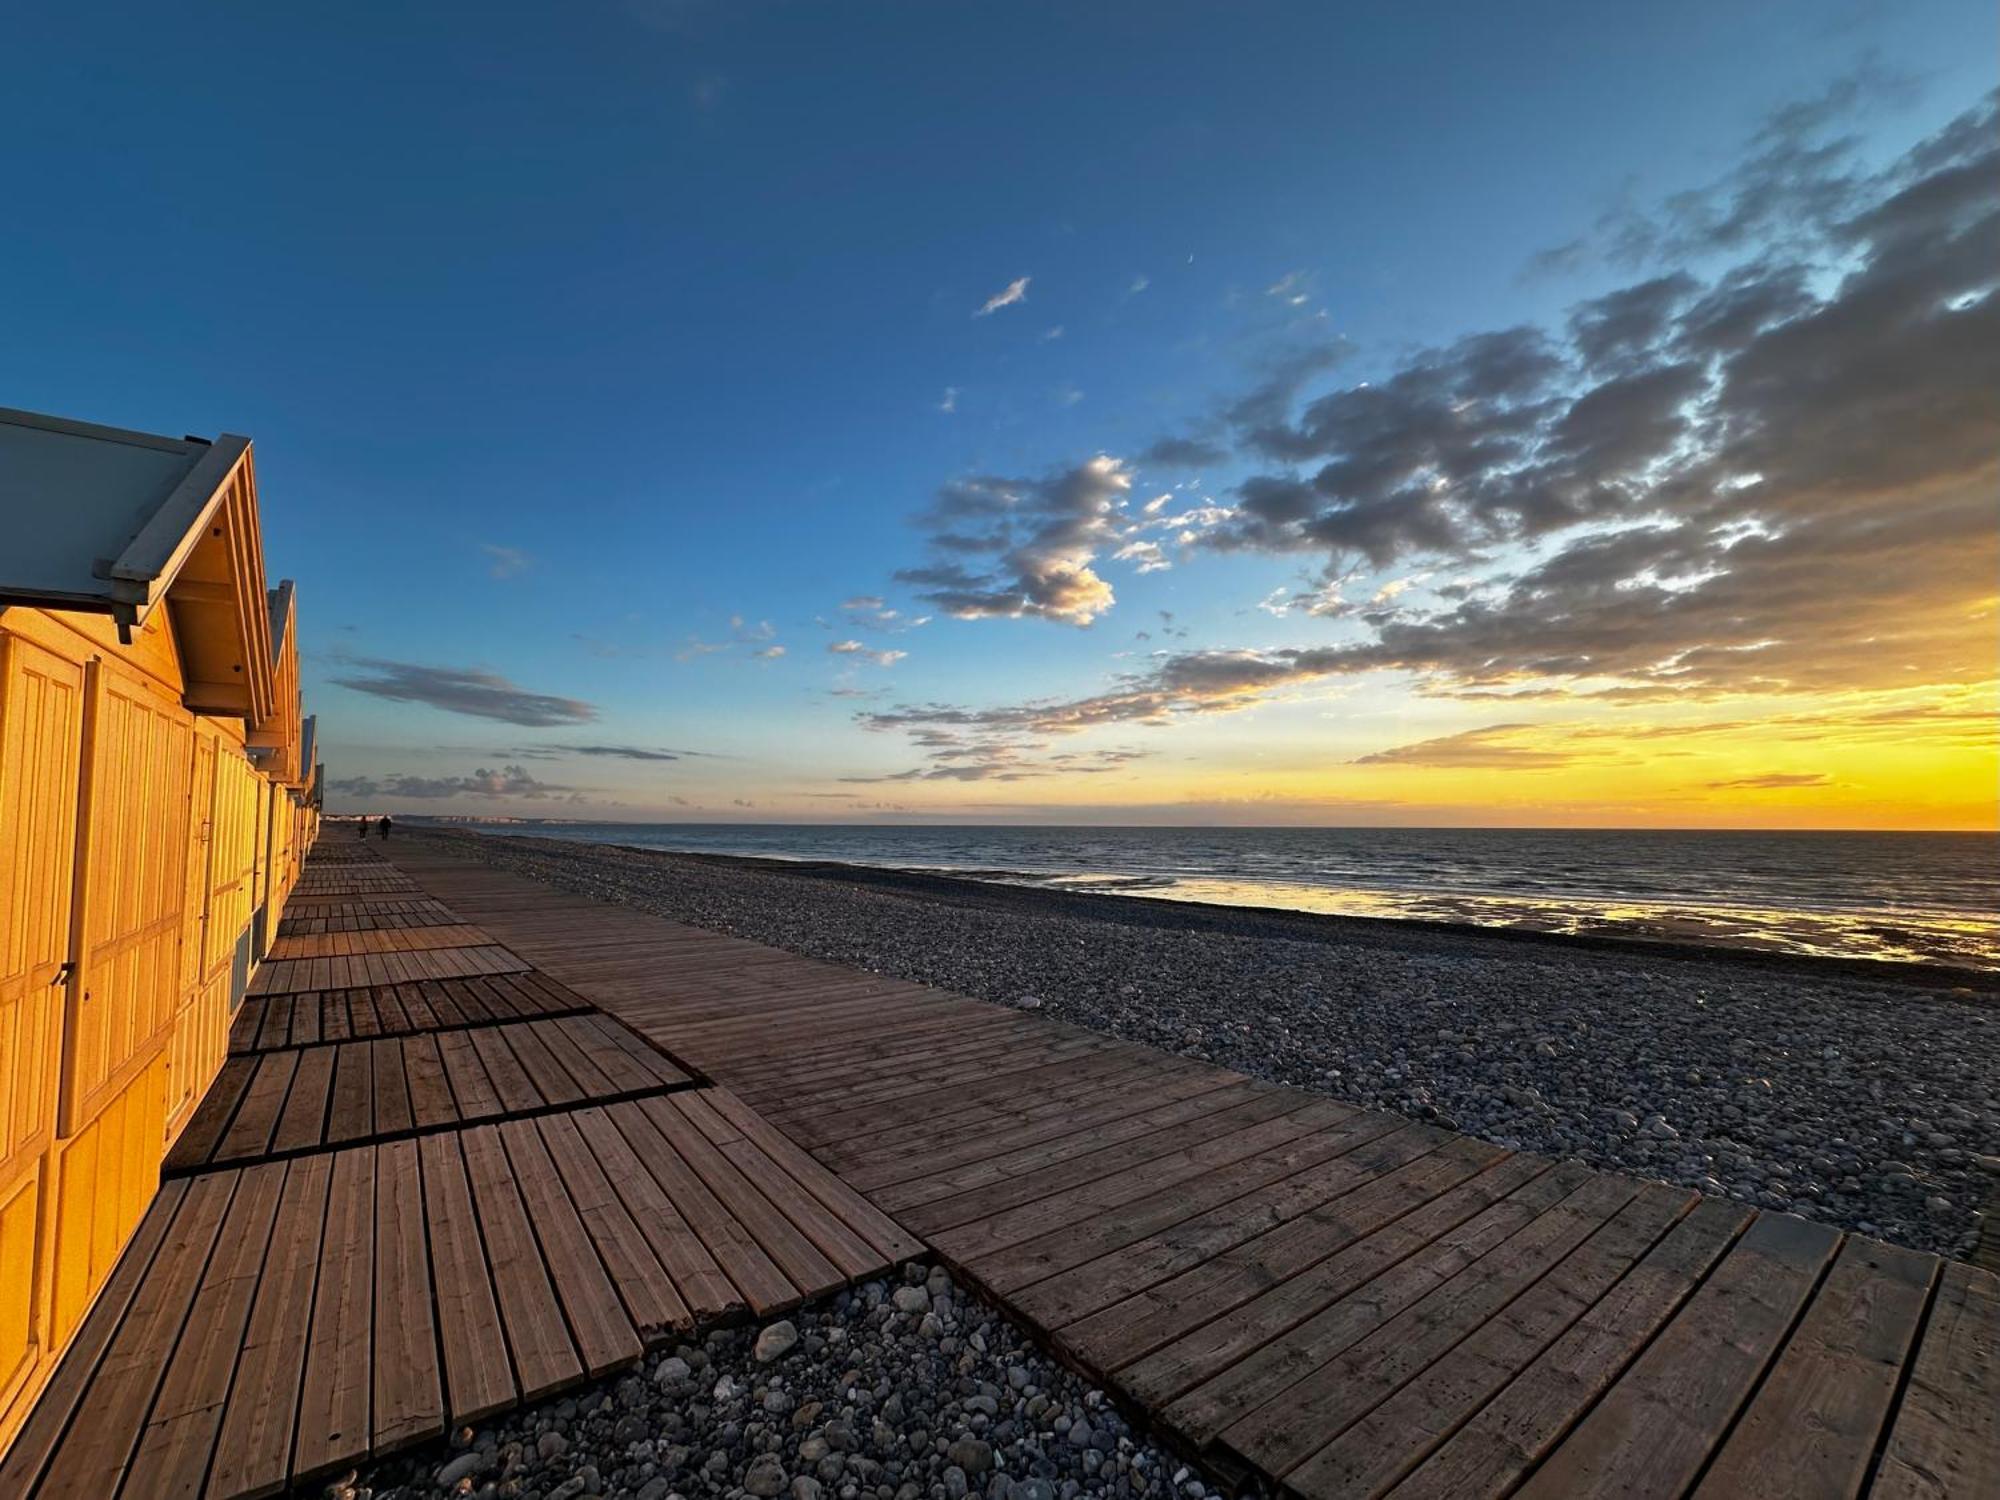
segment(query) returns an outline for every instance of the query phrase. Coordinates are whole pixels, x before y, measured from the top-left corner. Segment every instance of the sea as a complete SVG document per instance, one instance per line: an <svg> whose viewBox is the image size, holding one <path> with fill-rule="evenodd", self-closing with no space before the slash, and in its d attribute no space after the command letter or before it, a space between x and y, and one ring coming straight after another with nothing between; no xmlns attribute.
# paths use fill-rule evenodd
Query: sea
<svg viewBox="0 0 2000 1500"><path fill-rule="evenodd" d="M1722 945L1787 953L2000 970L2000 834L1966 833L1317 828L1029 827L1011 826L550 823L508 825L491 831L668 850L916 870L1000 883L1306 912Z"/></svg>

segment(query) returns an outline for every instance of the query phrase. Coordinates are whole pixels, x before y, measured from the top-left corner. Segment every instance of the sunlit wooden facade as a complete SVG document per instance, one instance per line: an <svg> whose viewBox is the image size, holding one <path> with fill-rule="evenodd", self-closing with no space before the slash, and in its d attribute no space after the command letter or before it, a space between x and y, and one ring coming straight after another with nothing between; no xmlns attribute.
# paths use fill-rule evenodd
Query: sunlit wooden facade
<svg viewBox="0 0 2000 1500"><path fill-rule="evenodd" d="M301 709L292 584L266 589L251 449L246 439L168 439L0 409L0 1451L4 1451L156 1191L161 1161L225 1058L229 1023L317 829L312 753Z"/></svg>

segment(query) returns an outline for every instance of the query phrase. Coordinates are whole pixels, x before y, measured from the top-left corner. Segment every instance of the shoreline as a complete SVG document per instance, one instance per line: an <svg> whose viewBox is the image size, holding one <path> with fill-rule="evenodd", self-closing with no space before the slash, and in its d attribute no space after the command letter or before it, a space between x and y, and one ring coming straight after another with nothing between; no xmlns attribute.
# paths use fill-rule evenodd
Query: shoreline
<svg viewBox="0 0 2000 1500"><path fill-rule="evenodd" d="M1946 992L1971 1003L2000 1005L2000 971L1941 963L1804 954L1720 943L1599 933L1579 934L1419 917L1382 917L1314 912L1284 907L1232 904L1034 884L924 868L867 865L844 861L671 850L642 845L576 840L469 829L427 827L422 831L581 849L610 848L645 857L692 861L763 873L898 890L915 895L976 902L976 894L1001 892L997 905L1027 905L1039 900L1073 905L1097 919L1120 920L1120 913L1151 908L1170 914L1169 926L1190 927L1209 919L1227 929L1267 927L1271 935L1345 941L1370 938L1396 945L1403 934L1423 934L1450 940L1553 946L1580 952L1671 961L1734 964L1814 978L1831 977Z"/></svg>
<svg viewBox="0 0 2000 1500"><path fill-rule="evenodd" d="M1969 1256L1995 1179L1982 1163L2000 1155L2000 1006L1966 986L1960 994L1837 961L1588 939L1047 891L853 867L451 831L426 832L465 854L572 891L814 958L1023 1009L1112 1036L1494 1142L1814 1218L1922 1250Z"/></svg>

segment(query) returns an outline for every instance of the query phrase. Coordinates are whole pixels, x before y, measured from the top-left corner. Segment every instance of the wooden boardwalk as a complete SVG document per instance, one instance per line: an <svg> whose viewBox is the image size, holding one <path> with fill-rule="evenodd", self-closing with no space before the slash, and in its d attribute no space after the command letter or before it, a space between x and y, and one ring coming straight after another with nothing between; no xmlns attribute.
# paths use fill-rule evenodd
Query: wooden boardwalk
<svg viewBox="0 0 2000 1500"><path fill-rule="evenodd" d="M791 1141L901 1223L1149 1425L1218 1472L1304 1496L2000 1496L2000 1277L1800 1220L1500 1148L1025 1014L649 917L494 870L425 840L389 852L426 890L561 984L614 1014L754 1109L766 1151Z"/></svg>
<svg viewBox="0 0 2000 1500"><path fill-rule="evenodd" d="M637 1360L645 1348L723 1319L770 1315L920 1254L920 1243L751 1111L505 948L367 848L334 843L315 852L232 1032L231 1055L166 1164L167 1180L45 1394L0 1464L0 1498L272 1495ZM340 966L379 959L409 966L376 980ZM449 959L486 954L471 970Z"/></svg>

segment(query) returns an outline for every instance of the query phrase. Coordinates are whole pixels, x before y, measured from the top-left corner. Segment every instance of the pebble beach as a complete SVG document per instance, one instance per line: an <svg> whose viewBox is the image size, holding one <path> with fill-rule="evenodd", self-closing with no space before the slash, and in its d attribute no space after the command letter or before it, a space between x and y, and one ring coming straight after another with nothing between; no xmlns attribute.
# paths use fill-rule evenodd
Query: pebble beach
<svg viewBox="0 0 2000 1500"><path fill-rule="evenodd" d="M422 1500L455 1494L525 1500L657 1500L748 1496L755 1500L1073 1500L1086 1493L1130 1500L1206 1500L1207 1486L1188 1466L1134 1434L1104 1396L1042 1356L998 1312L965 1296L943 1269L911 1266L899 1282L873 1281L761 1327L726 1328L650 1358L633 1373L455 1434L447 1454L426 1453L391 1461L331 1487L339 1499Z"/></svg>

